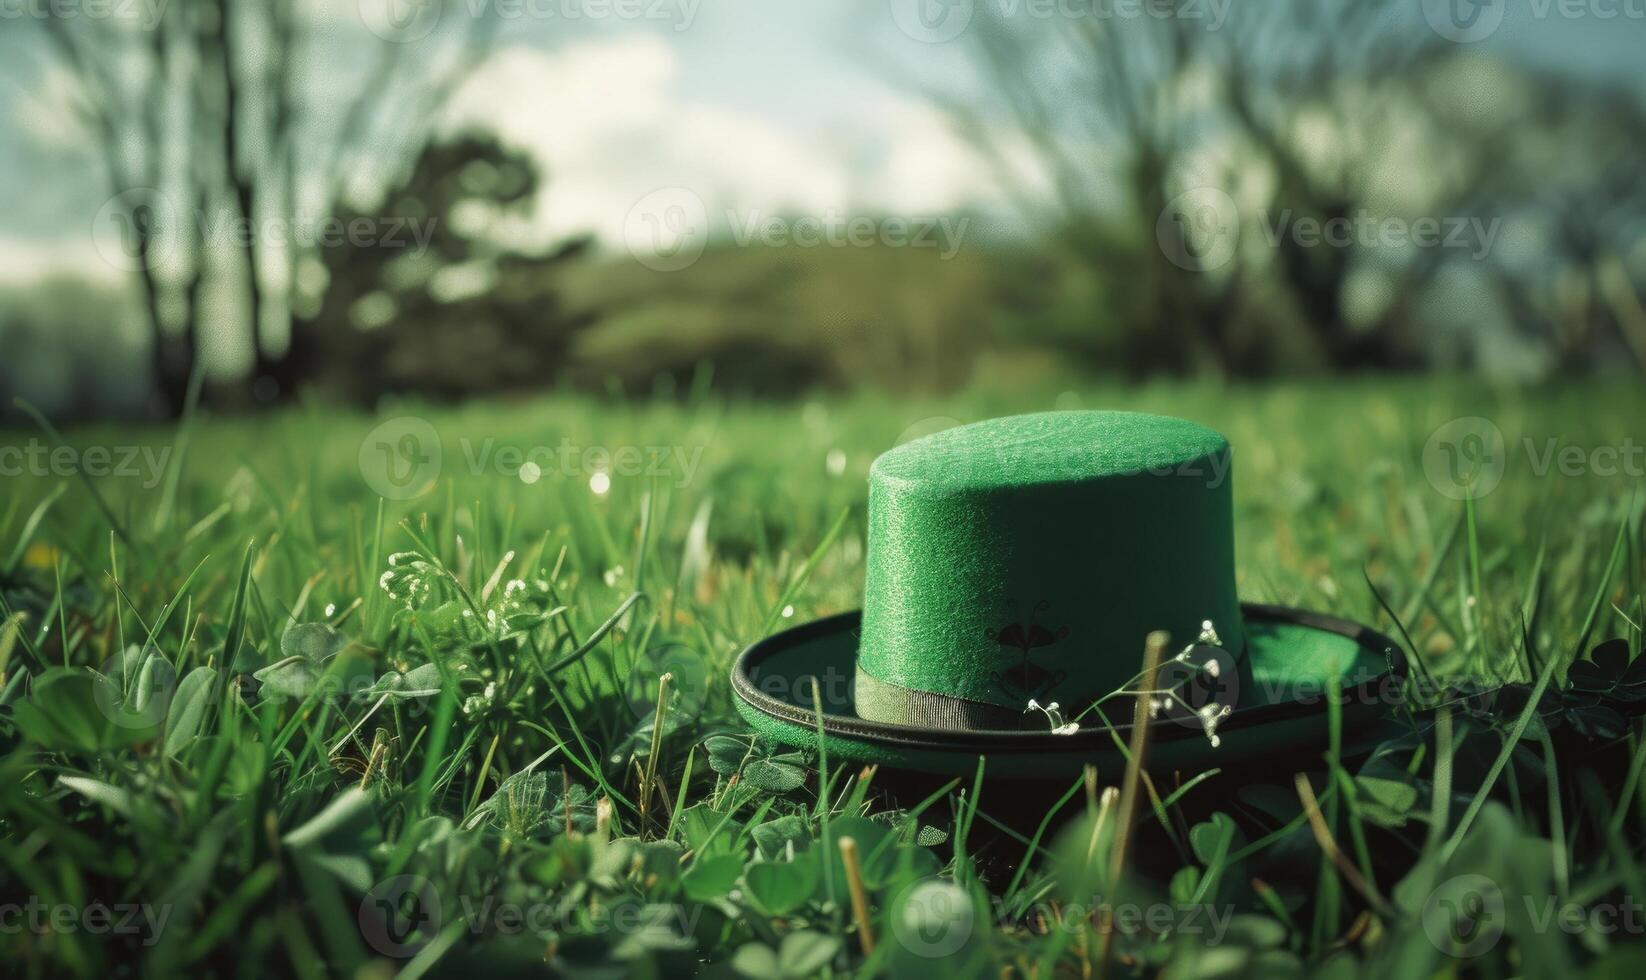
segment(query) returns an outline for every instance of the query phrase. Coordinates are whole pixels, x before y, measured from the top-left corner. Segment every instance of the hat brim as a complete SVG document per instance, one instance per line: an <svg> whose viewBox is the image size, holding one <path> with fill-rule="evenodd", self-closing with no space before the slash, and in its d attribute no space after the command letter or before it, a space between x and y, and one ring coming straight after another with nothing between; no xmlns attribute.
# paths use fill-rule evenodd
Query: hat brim
<svg viewBox="0 0 1646 980"><path fill-rule="evenodd" d="M976 771L978 756L988 757L987 773L1032 779L1065 777L1090 764L1108 771L1125 764L1120 746L1131 739L1131 699L1114 699L1105 710L1112 725L1101 725L1095 713L1083 718L1080 731L1062 736L1045 730L951 731L872 721L859 717L853 698L860 614L854 610L777 633L748 647L732 666L732 688L738 711L758 733L777 743L824 749L831 760L842 759L922 772L968 776ZM1233 768L1325 753L1331 736L1329 701L1338 701L1340 751L1349 756L1391 735L1407 669L1406 657L1396 643L1370 628L1335 617L1277 606L1242 604L1247 646L1240 664L1239 696L1231 714L1219 726L1217 747L1193 721L1162 718L1152 721L1146 767L1155 772L1197 772L1212 768ZM821 723L814 708L814 689L821 704Z"/></svg>

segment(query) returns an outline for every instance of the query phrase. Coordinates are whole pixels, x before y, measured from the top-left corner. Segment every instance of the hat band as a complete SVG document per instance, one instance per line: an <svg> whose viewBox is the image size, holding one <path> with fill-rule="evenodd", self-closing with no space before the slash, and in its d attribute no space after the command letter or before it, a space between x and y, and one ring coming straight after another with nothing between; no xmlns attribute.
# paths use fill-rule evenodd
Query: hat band
<svg viewBox="0 0 1646 980"><path fill-rule="evenodd" d="M916 727L958 731L1019 730L1022 722L1022 714L1003 707L944 694L916 690L874 678L859 665L856 671L854 697L858 715L866 720Z"/></svg>

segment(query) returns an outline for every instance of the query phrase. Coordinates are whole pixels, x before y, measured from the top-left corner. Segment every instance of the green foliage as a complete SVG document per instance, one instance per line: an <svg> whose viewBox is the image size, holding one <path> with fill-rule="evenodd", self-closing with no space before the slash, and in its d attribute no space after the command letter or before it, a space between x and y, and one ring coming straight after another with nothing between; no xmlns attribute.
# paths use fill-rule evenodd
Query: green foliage
<svg viewBox="0 0 1646 980"><path fill-rule="evenodd" d="M757 739L753 741L717 735L703 742L713 771L723 776L737 776L743 784L767 793L784 793L798 788L805 783L807 776L802 766L807 758L802 752L779 751Z"/></svg>
<svg viewBox="0 0 1646 980"><path fill-rule="evenodd" d="M153 735L153 726L140 715L126 712L127 703L112 681L88 670L51 668L34 680L30 696L13 706L11 721L26 738L46 749L93 753L120 745L142 742Z"/></svg>
<svg viewBox="0 0 1646 980"><path fill-rule="evenodd" d="M1188 387L1074 393L981 389L959 402L892 403L870 393L786 410L718 402L479 404L428 416L447 441L443 477L423 498L379 502L361 478L359 447L376 420L308 409L257 419L196 419L172 494L104 480L105 512L81 483L19 477L0 514L0 873L11 892L75 910L96 901L167 911L163 926L100 936L83 930L0 933L13 972L48 974L376 974L406 967L479 976L543 969L566 974L1077 976L1098 971L1100 902L1172 913L1114 931L1108 975L1229 976L1616 973L1631 967L1623 936L1548 926L1545 898L1595 907L1633 893L1646 818L1640 727L1641 519L1627 479L1544 477L1514 467L1469 516L1422 475L1427 434L1454 415L1491 414L1510 442L1552 434L1581 446L1621 444L1646 401L1636 388L1523 396L1386 383L1253 390ZM1050 788L1058 813L996 777L911 790L889 772L859 771L753 738L732 710L726 679L732 656L765 629L856 606L861 586L864 475L874 454L919 420L1051 407L1054 399L1176 413L1216 424L1237 447L1236 515L1243 597L1331 611L1411 638L1430 703L1450 702L1445 731L1433 712L1415 714L1368 757L1330 758L1324 743L1305 762L1338 855L1324 856L1288 773L1159 774L1139 799L1127 874L1107 880L1115 822L1100 825L1101 794L1121 773ZM537 480L466 467L462 441L703 448L697 469L650 477L618 474L597 494L584 471ZM1493 946L1461 956L1429 933L1470 875L1492 880L1512 910ZM840 841L855 842L875 952L858 932Z"/></svg>

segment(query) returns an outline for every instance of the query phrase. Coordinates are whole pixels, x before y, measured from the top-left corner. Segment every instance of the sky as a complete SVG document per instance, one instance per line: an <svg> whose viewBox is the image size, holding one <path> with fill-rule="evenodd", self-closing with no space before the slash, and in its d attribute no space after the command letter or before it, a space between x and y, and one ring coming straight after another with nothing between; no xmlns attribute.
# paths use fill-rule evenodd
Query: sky
<svg viewBox="0 0 1646 980"><path fill-rule="evenodd" d="M804 214L889 209L912 215L955 209L990 193L963 145L948 133L940 116L896 77L916 55L938 68L959 59L903 36L880 3L800 2L776 4L742 0L614 0L629 16L598 16L600 0L476 0L458 0L459 5L494 2L502 25L490 58L452 99L443 129L481 124L534 155L548 172L537 225L523 232L544 238L591 231L606 245L620 244L636 203L654 190L685 188L721 220L734 213L738 221L786 209ZM52 58L37 26L24 21L0 31L0 167L22 179L0 182L0 283L32 279L56 268L121 273L95 261L92 222L109 195L86 132L74 119L72 78ZM371 29L390 30L379 5L407 0L328 0L315 13L318 46L337 57L315 79L323 89L344 89L363 72L365 59L348 55L378 42ZM429 44L454 27L448 14L415 44Z"/></svg>
<svg viewBox="0 0 1646 980"><path fill-rule="evenodd" d="M382 37L422 45L461 24L464 10L492 3L502 23L494 54L452 101L444 127L484 124L536 156L548 172L536 222L514 233L542 240L589 231L609 248L650 233L659 203L701 208L715 223L746 224L778 211L823 216L893 212L914 217L991 206L1002 197L968 149L908 82L964 87L978 84L959 48L975 5L991 4L1010 16L1125 15L1132 0L457 0L456 10L431 19L425 0L309 0L326 65L313 73L318 91L347 90L367 62L354 54ZM109 195L87 134L74 118L72 80L57 64L31 16L36 0L0 0L0 165L11 179L0 181L0 284L26 282L63 269L117 279L124 271L99 260L92 226ZM1640 59L1646 40L1646 0L1486 0L1459 43L1641 85ZM1470 14L1478 0L1408 0L1414 25L1458 23L1442 18ZM168 0L114 0L116 10L140 20ZM1228 0L1198 0L1212 17Z"/></svg>

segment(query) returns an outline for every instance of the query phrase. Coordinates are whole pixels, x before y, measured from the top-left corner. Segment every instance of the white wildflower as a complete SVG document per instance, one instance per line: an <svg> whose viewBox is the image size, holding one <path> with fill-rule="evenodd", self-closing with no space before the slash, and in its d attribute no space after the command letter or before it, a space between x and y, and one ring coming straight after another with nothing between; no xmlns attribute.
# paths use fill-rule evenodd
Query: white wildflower
<svg viewBox="0 0 1646 980"><path fill-rule="evenodd" d="M1057 735L1073 735L1081 729L1077 721L1064 721L1058 702L1053 701L1044 706L1040 705L1036 700L1031 698L1024 712L1031 710L1037 710L1046 715L1050 728L1051 733Z"/></svg>
<svg viewBox="0 0 1646 980"><path fill-rule="evenodd" d="M1221 740L1216 731L1220 723L1231 714L1231 708L1227 705L1212 703L1199 708L1196 715L1212 747L1216 748L1221 745Z"/></svg>
<svg viewBox="0 0 1646 980"><path fill-rule="evenodd" d="M464 700L461 710L465 716L477 715L490 710L494 705L498 693L496 682L489 682L481 692L470 695Z"/></svg>

